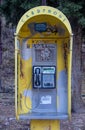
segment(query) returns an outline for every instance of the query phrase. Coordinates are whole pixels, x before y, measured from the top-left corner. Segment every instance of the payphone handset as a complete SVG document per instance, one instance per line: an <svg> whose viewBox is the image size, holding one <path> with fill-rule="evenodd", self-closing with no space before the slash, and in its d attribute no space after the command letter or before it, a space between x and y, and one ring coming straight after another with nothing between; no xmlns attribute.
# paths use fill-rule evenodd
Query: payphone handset
<svg viewBox="0 0 85 130"><path fill-rule="evenodd" d="M50 89L51 88L55 88L56 86L56 45L54 44L46 44L42 43L44 44L33 44L33 60L32 64L33 68L33 88L41 88L46 89L46 88Z"/></svg>
<svg viewBox="0 0 85 130"><path fill-rule="evenodd" d="M34 87L41 87L41 67L34 67L33 73L34 83Z"/></svg>
<svg viewBox="0 0 85 130"><path fill-rule="evenodd" d="M33 69L33 88L45 88L43 89L48 88L55 88L56 84L56 67L54 66L55 67L51 66L45 66L37 67L39 66L34 66Z"/></svg>

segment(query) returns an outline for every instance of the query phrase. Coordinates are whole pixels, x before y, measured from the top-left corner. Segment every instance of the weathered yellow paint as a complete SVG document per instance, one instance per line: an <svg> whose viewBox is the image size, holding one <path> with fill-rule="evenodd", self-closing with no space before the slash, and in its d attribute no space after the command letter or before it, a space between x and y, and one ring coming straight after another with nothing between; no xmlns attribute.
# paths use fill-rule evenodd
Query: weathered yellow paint
<svg viewBox="0 0 85 130"><path fill-rule="evenodd" d="M22 83L20 84L23 84L22 87L23 90L27 88L30 89L33 87L31 86L32 84L29 86L29 84L32 80L32 58L28 59L30 60L25 60L21 59L21 75L20 79ZM24 68L25 68L25 69L24 70ZM28 77L28 75L29 75L29 76Z"/></svg>
<svg viewBox="0 0 85 130"><path fill-rule="evenodd" d="M69 117L71 120L71 79L72 65L72 52L73 38L73 33L70 37L70 53L68 55L68 109Z"/></svg>
<svg viewBox="0 0 85 130"><path fill-rule="evenodd" d="M31 120L31 130L60 130L60 121L58 120Z"/></svg>
<svg viewBox="0 0 85 130"><path fill-rule="evenodd" d="M24 114L30 111L31 107L31 101L29 97L25 96L24 95L24 91L27 90L31 90L32 88L32 58L31 58L28 60L24 60L21 58L20 57L20 62L17 64L19 64L18 73L18 87L19 85L18 90L18 97L19 95L18 99L19 101L18 102L19 108L18 106L19 110L19 114L23 114L24 112Z"/></svg>
<svg viewBox="0 0 85 130"><path fill-rule="evenodd" d="M20 107L20 113L18 114L23 114L24 112L24 114L28 113L31 109L31 101L29 97L22 96Z"/></svg>
<svg viewBox="0 0 85 130"><path fill-rule="evenodd" d="M48 15L50 17L51 16L57 19L58 21L59 19L62 24L63 22L63 26L64 24L70 34L72 33L71 27L69 22L65 15L60 11L59 10L52 7L46 6L39 6L34 8L33 8L26 12L21 18L19 22L16 30L16 34L19 34L19 32L24 25L27 21L30 21L30 19L36 16L39 17L37 16L41 17L39 16L42 15L40 16L45 15L43 16ZM42 20L44 19L42 19L40 18Z"/></svg>

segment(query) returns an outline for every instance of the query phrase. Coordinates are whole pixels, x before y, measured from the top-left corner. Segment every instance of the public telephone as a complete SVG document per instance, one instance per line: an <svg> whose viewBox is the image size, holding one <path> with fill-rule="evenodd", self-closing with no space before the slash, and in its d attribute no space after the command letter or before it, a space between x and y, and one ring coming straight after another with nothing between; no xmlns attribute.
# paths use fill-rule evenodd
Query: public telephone
<svg viewBox="0 0 85 130"><path fill-rule="evenodd" d="M71 27L69 22L65 15L57 9L47 6L39 6L28 11L22 16L17 26L15 36L15 101L16 115L17 119L30 119L32 120L31 124L31 128L40 129L55 129L54 126L57 122L51 121L54 120L67 119L69 115L70 118L71 110L71 74L72 52L72 36L73 36ZM39 120L40 120L42 124L41 128L38 126L40 125ZM50 124L49 120L51 120ZM37 122L38 122L37 126L36 123ZM46 122L45 124L43 123Z"/></svg>
<svg viewBox="0 0 85 130"><path fill-rule="evenodd" d="M46 88L50 89L51 88L55 88L56 86L56 45L54 44L48 44L42 43L40 44L33 44L33 88L41 88L46 89Z"/></svg>
<svg viewBox="0 0 85 130"><path fill-rule="evenodd" d="M39 66L34 66L33 69L33 87L36 88L45 88L43 89L48 88L55 88L56 84L56 67L52 66L45 66L37 67Z"/></svg>

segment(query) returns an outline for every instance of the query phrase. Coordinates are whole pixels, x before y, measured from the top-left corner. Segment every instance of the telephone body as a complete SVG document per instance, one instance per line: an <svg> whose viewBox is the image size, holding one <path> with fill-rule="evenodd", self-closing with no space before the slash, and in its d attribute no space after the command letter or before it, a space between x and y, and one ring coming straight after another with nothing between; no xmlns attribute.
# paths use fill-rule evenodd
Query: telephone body
<svg viewBox="0 0 85 130"><path fill-rule="evenodd" d="M32 85L33 86L32 89L33 94L32 101L32 108L35 108L35 111L39 113L55 112L57 111L56 107L57 108L56 104L57 100L56 94L57 96L56 77L56 70L57 72L56 65L56 56L57 44L53 43L55 44L47 43L39 43L37 44L33 44L32 51L33 55L32 53L32 80L33 78ZM46 109L49 108L51 109Z"/></svg>
<svg viewBox="0 0 85 130"><path fill-rule="evenodd" d="M52 89L56 87L56 44L46 44L42 43L40 44L33 44L33 65L32 69L33 67L32 73L33 71L33 88L48 89Z"/></svg>
<svg viewBox="0 0 85 130"><path fill-rule="evenodd" d="M50 89L55 88L56 84L56 67L54 66L34 66L33 69L33 88L44 88L42 89L50 88L48 89L52 88Z"/></svg>

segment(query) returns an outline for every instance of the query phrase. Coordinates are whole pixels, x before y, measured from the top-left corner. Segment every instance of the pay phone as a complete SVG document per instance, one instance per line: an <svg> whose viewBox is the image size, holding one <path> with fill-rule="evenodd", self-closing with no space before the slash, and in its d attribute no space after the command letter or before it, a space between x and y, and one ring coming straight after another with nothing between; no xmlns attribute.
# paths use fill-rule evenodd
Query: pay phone
<svg viewBox="0 0 85 130"><path fill-rule="evenodd" d="M22 16L17 26L16 32L15 35L15 100L16 114L17 118L22 119L32 119L32 121L31 125L35 125L32 128L32 129L54 129L54 124L57 122L52 121L57 119L59 120L68 118L68 114L70 117L71 107L71 73L72 51L72 30L69 22L65 15L63 15L63 13L58 10L51 7L39 6L28 11ZM39 125L40 125L39 121L40 120L43 126L40 128ZM51 119L51 124L49 124L50 122L45 119L49 120ZM44 122L45 122L47 123L46 127L45 127ZM19 47L17 46L17 42L19 43ZM39 123L37 126L36 123L37 121ZM43 123L41 120L45 120ZM36 122L34 122L35 118Z"/></svg>
<svg viewBox="0 0 85 130"><path fill-rule="evenodd" d="M32 104L32 108L35 108L35 111L40 113L44 112L42 113L50 112L48 113L52 112L56 112L56 98L57 100L56 95L57 91L56 82L56 54L57 46L56 44L46 43L40 43L36 44L33 44L32 50L33 48L32 54L33 52L32 61L33 59L32 64L32 71L33 76L32 74L33 83L32 81L33 90L32 88L33 93ZM47 107L51 108L48 111ZM44 115L45 117L45 114Z"/></svg>
<svg viewBox="0 0 85 130"><path fill-rule="evenodd" d="M45 88L43 89L48 88L55 88L56 84L56 68L52 66L48 66L47 68L47 66L43 66L39 67L38 66L34 66L33 69L33 87L36 88Z"/></svg>
<svg viewBox="0 0 85 130"><path fill-rule="evenodd" d="M55 59L56 55L56 45L54 44L47 44L41 43L43 44L33 44L33 88L47 89L51 89L56 87L56 57Z"/></svg>

